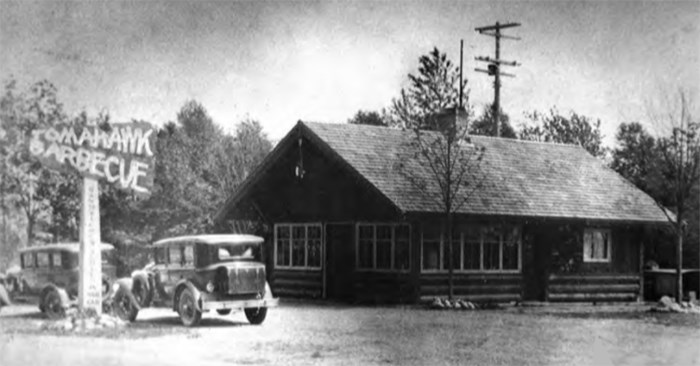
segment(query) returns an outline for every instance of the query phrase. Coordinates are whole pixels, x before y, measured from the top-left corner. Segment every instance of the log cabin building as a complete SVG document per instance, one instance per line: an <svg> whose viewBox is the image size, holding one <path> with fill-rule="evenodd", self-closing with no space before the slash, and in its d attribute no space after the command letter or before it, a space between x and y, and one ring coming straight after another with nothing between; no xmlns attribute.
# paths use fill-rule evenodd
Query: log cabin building
<svg viewBox="0 0 700 366"><path fill-rule="evenodd" d="M310 123L299 121L230 198L215 218L220 223L235 220L262 220L271 229L266 241L266 258L270 283L276 295L327 298L351 301L414 302L448 294L448 259L440 205L396 170L399 163L418 174L431 174L410 147L411 131L363 125ZM471 144L485 148L482 163L483 185L471 195L454 219L454 296L472 301L502 302L521 301L635 301L643 294L642 269L644 246L654 229L667 224L667 217L652 199L579 146L477 136L471 136Z"/></svg>

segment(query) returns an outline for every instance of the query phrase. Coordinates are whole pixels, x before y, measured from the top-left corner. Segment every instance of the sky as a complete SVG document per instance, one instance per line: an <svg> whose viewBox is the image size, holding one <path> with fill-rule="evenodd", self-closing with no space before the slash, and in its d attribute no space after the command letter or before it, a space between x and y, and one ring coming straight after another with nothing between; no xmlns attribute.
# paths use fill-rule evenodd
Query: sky
<svg viewBox="0 0 700 366"><path fill-rule="evenodd" d="M434 1L430 2L368 1L289 1L267 2L150 1L14 2L0 0L0 80L16 79L21 87L46 78L57 86L60 98L69 112L109 113L113 121L145 120L157 125L176 120L177 111L190 99L201 103L216 122L230 132L244 118L259 120L270 139L279 140L300 120L344 123L359 110L377 110L390 107L391 102L408 83L407 74L417 72L419 57L437 47L458 65L460 40L464 40L464 76L469 82L469 100L479 110L493 99L492 78L473 69L485 66L475 61L474 56L493 56L495 39L475 33L474 28L495 23L519 22L521 26L503 32L522 39L502 41L501 59L517 61L521 66L507 69L515 78L502 78L501 105L516 126L525 121L525 112L545 112L554 107L564 114L573 111L600 121L606 144L611 145L620 122L639 121L650 127L648 105L682 88L697 100L700 86L700 1Z"/></svg>

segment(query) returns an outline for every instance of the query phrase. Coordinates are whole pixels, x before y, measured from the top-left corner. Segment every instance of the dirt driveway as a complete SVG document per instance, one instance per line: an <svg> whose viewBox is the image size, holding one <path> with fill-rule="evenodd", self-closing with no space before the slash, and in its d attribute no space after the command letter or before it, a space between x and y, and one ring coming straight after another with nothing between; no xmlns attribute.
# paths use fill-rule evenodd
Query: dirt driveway
<svg viewBox="0 0 700 366"><path fill-rule="evenodd" d="M199 328L183 329L172 311L160 309L148 309L141 312L136 324L119 333L98 336L46 334L36 329L42 321L35 307L23 306L4 308L0 315L0 365L246 365L383 365L387 364L426 365L458 364L491 365L700 365L700 316L689 314L654 314L638 311L600 308L535 309L521 308L475 311L433 311L407 307L354 307L321 303L283 303L281 307L270 311L263 326L250 326L241 313L225 317L207 314Z"/></svg>

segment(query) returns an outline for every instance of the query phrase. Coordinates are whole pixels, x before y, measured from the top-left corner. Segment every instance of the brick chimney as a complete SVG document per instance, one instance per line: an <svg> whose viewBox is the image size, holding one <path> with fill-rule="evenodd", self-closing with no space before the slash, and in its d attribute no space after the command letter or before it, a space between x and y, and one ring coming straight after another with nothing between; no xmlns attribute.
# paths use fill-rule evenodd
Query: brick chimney
<svg viewBox="0 0 700 366"><path fill-rule="evenodd" d="M434 116L434 130L440 131L451 130L451 134L455 134L459 128L467 128L468 118L468 114L465 108L455 107L448 108L444 108Z"/></svg>

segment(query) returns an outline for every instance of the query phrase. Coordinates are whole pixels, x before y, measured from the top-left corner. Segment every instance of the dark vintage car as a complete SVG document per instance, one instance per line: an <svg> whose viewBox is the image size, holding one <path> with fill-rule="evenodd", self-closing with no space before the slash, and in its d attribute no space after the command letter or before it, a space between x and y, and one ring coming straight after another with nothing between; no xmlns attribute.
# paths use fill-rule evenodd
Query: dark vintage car
<svg viewBox="0 0 700 366"><path fill-rule="evenodd" d="M154 306L171 308L179 314L182 323L186 326L195 326L200 322L203 312L214 310L221 315L227 315L233 310L243 310L250 324L261 324L265 319L268 307L278 306L278 299L274 298L266 278L265 266L261 261L262 238L250 235L230 234L232 235L206 235L186 236L164 239L153 244L155 262L132 274L129 286L138 306L124 296L117 296L114 301L115 311L124 319L135 320L139 308Z"/></svg>
<svg viewBox="0 0 700 366"><path fill-rule="evenodd" d="M20 249L21 270L12 277L8 284L11 297L16 301L37 303L41 311L51 319L63 317L67 308L77 304L79 280L79 243L59 243ZM102 261L102 292L105 297L108 293L112 283L116 277L116 268L111 262L113 246L109 244L101 243Z"/></svg>

